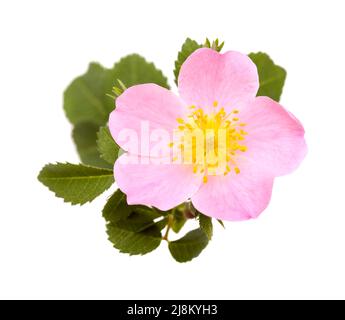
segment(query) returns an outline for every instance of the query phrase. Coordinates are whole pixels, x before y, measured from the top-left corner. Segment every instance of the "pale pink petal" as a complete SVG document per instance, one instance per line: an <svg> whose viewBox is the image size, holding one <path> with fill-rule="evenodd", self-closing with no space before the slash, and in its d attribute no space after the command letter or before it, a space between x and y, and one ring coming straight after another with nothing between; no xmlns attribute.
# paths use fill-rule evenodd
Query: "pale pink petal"
<svg viewBox="0 0 345 320"><path fill-rule="evenodd" d="M244 143L248 148L245 156L249 157L255 162L255 166L260 170L264 170L275 176L283 175L289 173L297 168L307 153L307 149L304 137L304 130L302 125L295 117L276 102L267 97L257 97L254 102L245 109L241 111L239 115L240 121L248 124L244 128L248 134Z"/></svg>
<svg viewBox="0 0 345 320"><path fill-rule="evenodd" d="M226 110L230 110L233 108L239 108L245 103L252 100L256 95L259 85L257 69L255 65L248 56L235 51L231 51L221 54L212 49L202 48L194 52L183 64L180 71L178 81L179 92L183 100L189 105L194 105L208 111L212 106L215 101Z"/></svg>
<svg viewBox="0 0 345 320"><path fill-rule="evenodd" d="M245 220L257 217L267 206L270 200L273 183L273 177L248 164L246 166L242 166L239 175L232 172L225 176L208 176L208 182L203 184L199 190L192 198L192 202L196 209L206 215L219 219L233 221Z"/></svg>
<svg viewBox="0 0 345 320"><path fill-rule="evenodd" d="M147 146L143 147L142 144L147 142L147 138L155 131L162 130L172 138L173 129L178 125L176 119L184 116L186 111L184 104L179 97L170 91L155 84L143 84L128 88L122 95L117 98L116 103L116 109L110 115L109 126L112 136L119 146L126 151L149 156L149 151ZM139 144L138 148L130 148L125 138L130 132L137 136ZM155 146L155 142L149 142L150 149ZM165 143L166 151L169 152L168 143ZM138 151L133 150L138 149Z"/></svg>
<svg viewBox="0 0 345 320"><path fill-rule="evenodd" d="M202 182L202 176L193 173L192 166L188 165L170 164L154 164L150 163L146 164L140 163L148 160L147 158L137 157L139 163L135 164L128 164L124 163L132 156L124 154L115 162L114 171L115 180L118 186L127 196L127 200L128 204L139 204L156 207L162 210L168 210L188 200L199 188Z"/></svg>

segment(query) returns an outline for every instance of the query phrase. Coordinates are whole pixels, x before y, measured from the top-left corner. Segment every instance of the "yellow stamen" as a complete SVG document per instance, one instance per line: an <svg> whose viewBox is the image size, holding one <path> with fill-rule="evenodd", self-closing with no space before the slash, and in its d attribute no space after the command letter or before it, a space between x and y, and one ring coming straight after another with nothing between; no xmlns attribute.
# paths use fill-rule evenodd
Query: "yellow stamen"
<svg viewBox="0 0 345 320"><path fill-rule="evenodd" d="M189 108L194 109L186 118L177 118L177 126L179 130L184 132L184 136L175 144L181 148L181 159L183 159L192 165L193 174L203 174L203 180L205 184L208 180L208 176L213 175L227 175L232 169L237 174L241 173L238 167L236 159L240 153L247 151L247 147L243 142L248 133L242 129L246 124L240 123L238 117L231 118L231 114L239 114L238 109L227 113L224 108L216 109L209 114L205 114L204 110L200 108L195 109L195 105ZM214 101L212 106L217 107L219 102ZM170 142L169 146L173 146L174 144Z"/></svg>
<svg viewBox="0 0 345 320"><path fill-rule="evenodd" d="M189 124L187 122L186 126L188 129L193 130L193 127Z"/></svg>

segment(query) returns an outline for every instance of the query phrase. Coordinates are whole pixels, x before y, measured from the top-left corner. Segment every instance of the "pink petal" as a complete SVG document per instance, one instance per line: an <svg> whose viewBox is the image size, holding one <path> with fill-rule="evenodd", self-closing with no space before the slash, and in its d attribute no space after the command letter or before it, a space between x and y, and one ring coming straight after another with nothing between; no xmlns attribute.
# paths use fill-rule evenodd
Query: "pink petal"
<svg viewBox="0 0 345 320"><path fill-rule="evenodd" d="M149 158L137 157L138 163L125 164L125 162L134 157L128 154L123 154L116 162L114 168L114 175L118 186L127 196L127 200L128 204L139 204L157 207L162 210L168 210L188 200L199 188L202 182L202 176L193 173L192 166L173 164L151 164L153 163L144 164L139 162L148 160Z"/></svg>
<svg viewBox="0 0 345 320"><path fill-rule="evenodd" d="M268 175L262 171L256 169L255 167L248 164L247 166L242 166L240 174L231 173L226 176L208 176L208 183L204 183L197 193L192 198L192 202L196 209L204 214L218 219L234 221L246 220L252 218L256 218L267 206L270 200L273 183L273 177Z"/></svg>
<svg viewBox="0 0 345 320"><path fill-rule="evenodd" d="M122 95L117 98L116 103L116 109L110 114L109 127L112 135L114 139L121 148L132 153L149 156L150 152L148 149L152 149L156 144L151 142L147 145L143 146L144 142L148 142L145 136L149 137L154 131L163 130L172 137L173 129L177 127L177 123L176 119L181 117L185 114L186 110L182 101L174 94L170 91L155 84L144 84L131 87L125 91ZM129 133L136 135L139 144L138 148L132 147L130 149L125 138ZM166 152L170 152L168 145L169 141L165 142Z"/></svg>
<svg viewBox="0 0 345 320"><path fill-rule="evenodd" d="M221 54L212 49L202 48L194 52L185 62L182 66L179 75L178 84L180 95L189 106L194 105L208 111L216 100L219 105L227 110L234 108L239 108L244 103L253 99L256 95L259 85L257 69L255 65L248 56L235 51L231 51Z"/></svg>
<svg viewBox="0 0 345 320"><path fill-rule="evenodd" d="M257 97L254 102L245 109L239 113L240 122L244 122L248 125L244 128L248 135L244 143L248 148L246 156L254 160L256 167L260 170L265 170L275 176L283 175L289 173L297 168L307 153L307 149L304 137L304 129L300 122L280 105L268 97Z"/></svg>

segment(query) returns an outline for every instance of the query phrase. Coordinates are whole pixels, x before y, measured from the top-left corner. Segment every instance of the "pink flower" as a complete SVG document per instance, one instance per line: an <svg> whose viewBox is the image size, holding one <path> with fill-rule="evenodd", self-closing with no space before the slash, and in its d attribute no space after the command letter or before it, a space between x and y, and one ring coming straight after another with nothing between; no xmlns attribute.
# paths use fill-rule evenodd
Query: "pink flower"
<svg viewBox="0 0 345 320"><path fill-rule="evenodd" d="M154 84L146 84L134 86L126 90L116 101L117 108L110 115L109 125L113 138L126 151L130 151L119 158L115 164L114 173L117 184L127 196L128 204L140 204L157 207L162 210L168 210L188 200L192 202L196 209L208 216L226 220L243 220L257 217L268 205L271 195L274 177L287 174L296 169L306 154L303 126L295 117L276 102L267 97L256 97L259 84L256 66L246 55L232 51L222 54L210 49L204 48L196 51L188 58L181 68L178 81L179 97L170 91ZM225 154L225 163L210 161L220 155L206 151L202 153L202 161L198 162L194 153L195 143L175 146L189 151L193 154L191 162L184 162L148 161L148 157L154 158L171 159L176 139L157 156L153 157L149 150L141 147L134 151L129 148L120 136L124 129L129 129L140 137L142 133L143 120L150 124L150 133L158 129L171 133L176 129L185 132L196 128L203 133L212 130L217 134L222 131L226 133L226 143L221 146L221 141L214 138L213 144ZM129 159L136 156L141 160L136 163L124 163L124 158ZM205 144L209 143L206 137Z"/></svg>

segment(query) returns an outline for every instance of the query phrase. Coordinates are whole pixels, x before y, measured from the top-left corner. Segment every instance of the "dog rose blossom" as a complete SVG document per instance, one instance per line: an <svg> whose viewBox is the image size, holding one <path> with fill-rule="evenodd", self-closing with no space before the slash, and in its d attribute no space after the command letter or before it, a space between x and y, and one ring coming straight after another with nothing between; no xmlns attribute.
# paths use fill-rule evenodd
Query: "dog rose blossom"
<svg viewBox="0 0 345 320"><path fill-rule="evenodd" d="M194 207L205 215L224 220L243 220L257 217L268 205L271 195L274 178L292 172L298 166L305 156L307 151L302 124L290 113L270 98L256 95L259 87L257 68L248 56L234 51L221 54L211 49L204 48L196 50L184 63L179 73L178 86L179 96L164 88L154 84L135 85L127 89L116 99L116 109L110 114L109 127L113 138L125 152L115 163L114 174L118 187L126 194L128 204L139 204L157 207L162 210L168 210L190 200ZM131 133L137 137L138 148L131 148L124 138L124 132ZM163 143L158 143L154 136L156 132L168 133L169 139ZM142 141L146 134L153 140L152 148L147 148ZM157 153L157 146L161 147ZM182 154L182 158L175 155Z"/></svg>

